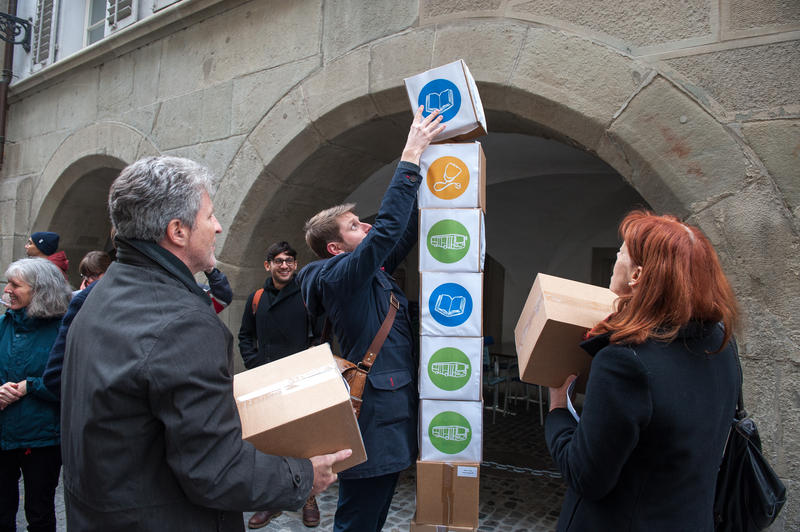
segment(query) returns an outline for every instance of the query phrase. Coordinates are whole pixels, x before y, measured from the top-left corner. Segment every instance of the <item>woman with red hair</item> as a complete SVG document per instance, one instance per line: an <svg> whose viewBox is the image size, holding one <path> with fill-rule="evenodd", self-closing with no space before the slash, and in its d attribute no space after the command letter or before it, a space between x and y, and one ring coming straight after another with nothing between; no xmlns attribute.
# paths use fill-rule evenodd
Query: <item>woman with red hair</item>
<svg viewBox="0 0 800 532"><path fill-rule="evenodd" d="M713 531L713 505L717 474L736 404L741 379L733 331L738 323L737 302L712 245L701 231L671 216L658 216L646 211L633 211L620 224L621 245L609 287L618 297L616 311L592 329L582 347L593 356L580 422L576 421L567 409L567 388L576 376L570 376L561 388L550 388L550 411L545 424L547 445L568 486L558 525L558 531Z"/></svg>

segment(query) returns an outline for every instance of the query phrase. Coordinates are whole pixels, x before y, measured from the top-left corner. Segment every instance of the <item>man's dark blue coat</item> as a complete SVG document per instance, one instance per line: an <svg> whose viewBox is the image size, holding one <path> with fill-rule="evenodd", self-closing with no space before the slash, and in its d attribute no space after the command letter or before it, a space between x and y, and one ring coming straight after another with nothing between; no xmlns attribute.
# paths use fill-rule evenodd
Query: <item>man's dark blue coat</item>
<svg viewBox="0 0 800 532"><path fill-rule="evenodd" d="M418 402L417 379L418 355L411 327L407 300L399 286L390 275L417 242L418 217L416 198L421 179L417 165L401 161L383 200L372 229L354 251L312 263L301 270L297 276L307 308L315 316L327 311L343 355L354 364L361 360L388 312L391 291L401 303L396 319L371 371L365 388L359 422L368 458L366 462L339 474L341 478L368 478L401 471L411 465L417 458L417 414Z"/></svg>

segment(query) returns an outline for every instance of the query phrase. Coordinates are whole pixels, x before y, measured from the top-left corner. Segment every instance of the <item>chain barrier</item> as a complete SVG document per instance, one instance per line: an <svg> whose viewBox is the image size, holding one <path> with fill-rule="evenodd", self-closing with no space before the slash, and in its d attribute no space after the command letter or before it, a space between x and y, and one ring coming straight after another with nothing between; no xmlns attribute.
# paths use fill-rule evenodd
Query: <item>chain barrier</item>
<svg viewBox="0 0 800 532"><path fill-rule="evenodd" d="M538 477L546 477L556 479L562 478L560 472L549 470L542 470L526 467L516 466L489 461L483 461L480 466L517 473L527 474Z"/></svg>

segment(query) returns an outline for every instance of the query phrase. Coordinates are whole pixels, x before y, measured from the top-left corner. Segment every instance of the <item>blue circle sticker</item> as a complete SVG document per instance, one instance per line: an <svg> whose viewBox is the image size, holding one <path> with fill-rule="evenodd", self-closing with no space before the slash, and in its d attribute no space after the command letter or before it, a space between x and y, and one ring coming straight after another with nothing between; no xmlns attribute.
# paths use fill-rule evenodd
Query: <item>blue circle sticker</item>
<svg viewBox="0 0 800 532"><path fill-rule="evenodd" d="M440 324L449 327L453 327L461 325L470 317L473 307L472 299L468 291L461 285L454 283L446 283L437 287L431 294L428 304L431 316Z"/></svg>
<svg viewBox="0 0 800 532"><path fill-rule="evenodd" d="M445 79L436 79L427 83L422 89L419 94L418 101L418 105L424 107L422 115L426 117L434 111L438 109L443 117L442 121L446 122L454 118L460 109L461 99L460 92L456 85L450 81Z"/></svg>

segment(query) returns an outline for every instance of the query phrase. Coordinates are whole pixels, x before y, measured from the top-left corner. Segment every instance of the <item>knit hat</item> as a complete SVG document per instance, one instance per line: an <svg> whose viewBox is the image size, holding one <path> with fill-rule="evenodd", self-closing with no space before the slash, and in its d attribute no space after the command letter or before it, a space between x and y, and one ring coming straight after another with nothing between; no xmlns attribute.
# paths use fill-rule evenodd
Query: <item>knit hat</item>
<svg viewBox="0 0 800 532"><path fill-rule="evenodd" d="M56 252L58 248L59 238L60 238L58 234L53 232L36 232L31 235L31 239L36 247L43 253L46 255L51 255Z"/></svg>

